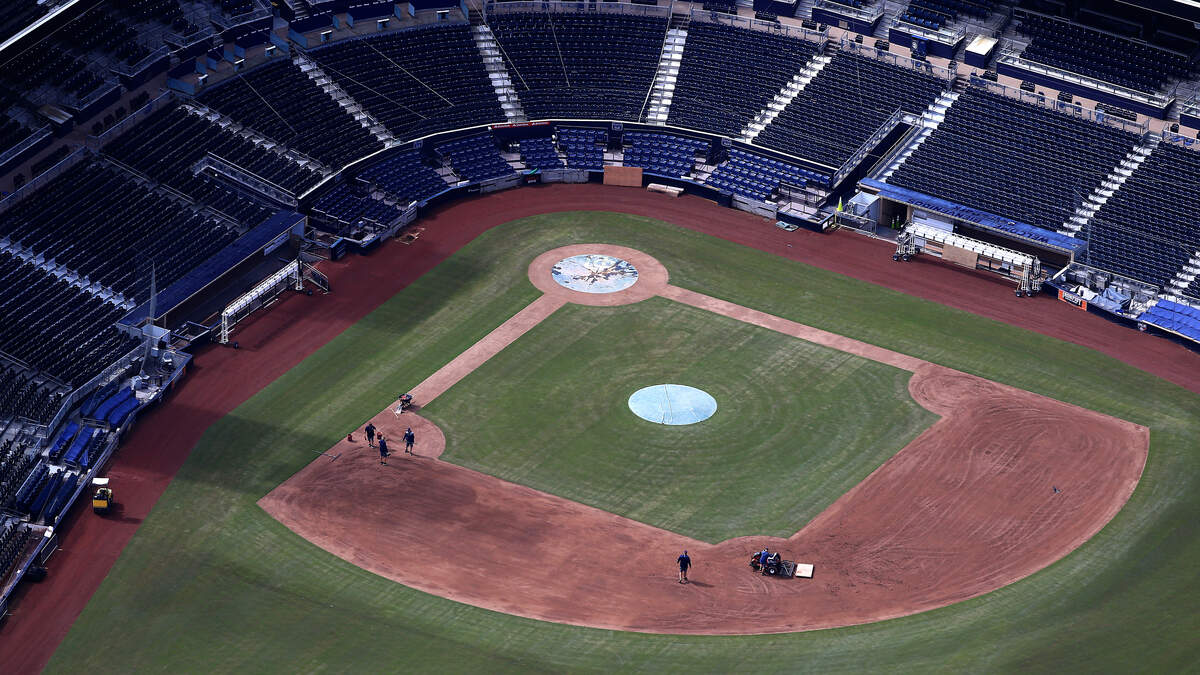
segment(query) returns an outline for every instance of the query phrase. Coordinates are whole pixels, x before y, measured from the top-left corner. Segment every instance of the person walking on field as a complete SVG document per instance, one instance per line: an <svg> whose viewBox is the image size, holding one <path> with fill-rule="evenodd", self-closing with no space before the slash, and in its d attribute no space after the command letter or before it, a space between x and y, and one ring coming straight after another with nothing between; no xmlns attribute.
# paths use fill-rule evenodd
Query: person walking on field
<svg viewBox="0 0 1200 675"><path fill-rule="evenodd" d="M370 421L364 430L368 443L369 447L374 447L374 439L376 431L376 427Z"/></svg>
<svg viewBox="0 0 1200 675"><path fill-rule="evenodd" d="M677 558L677 560L679 567L679 583L688 583L688 579L687 574L691 564L690 556L688 554L686 550Z"/></svg>
<svg viewBox="0 0 1200 675"><path fill-rule="evenodd" d="M387 465L386 459L389 454L386 440L383 434L379 434L379 442L380 464Z"/></svg>
<svg viewBox="0 0 1200 675"><path fill-rule="evenodd" d="M411 428L412 427L407 427L403 437L406 447L405 454L413 454L413 448L415 441L415 435Z"/></svg>

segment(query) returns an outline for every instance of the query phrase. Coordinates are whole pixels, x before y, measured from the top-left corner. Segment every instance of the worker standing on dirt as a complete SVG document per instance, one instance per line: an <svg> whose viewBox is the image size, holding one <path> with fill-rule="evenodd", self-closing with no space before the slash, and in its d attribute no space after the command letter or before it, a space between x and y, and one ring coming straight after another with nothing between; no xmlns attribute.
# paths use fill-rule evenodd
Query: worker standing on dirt
<svg viewBox="0 0 1200 675"><path fill-rule="evenodd" d="M406 447L405 454L413 454L413 448L415 441L415 435L411 428L412 427L407 427L403 437Z"/></svg>
<svg viewBox="0 0 1200 675"><path fill-rule="evenodd" d="M386 440L383 434L379 434L379 442L380 464L387 465L386 459L389 454Z"/></svg>
<svg viewBox="0 0 1200 675"><path fill-rule="evenodd" d="M687 551L685 550L677 559L679 567L679 583L688 583L687 573L691 565L691 561Z"/></svg>
<svg viewBox="0 0 1200 675"><path fill-rule="evenodd" d="M376 431L376 427L370 421L364 430L368 443L369 447L374 447L374 439Z"/></svg>

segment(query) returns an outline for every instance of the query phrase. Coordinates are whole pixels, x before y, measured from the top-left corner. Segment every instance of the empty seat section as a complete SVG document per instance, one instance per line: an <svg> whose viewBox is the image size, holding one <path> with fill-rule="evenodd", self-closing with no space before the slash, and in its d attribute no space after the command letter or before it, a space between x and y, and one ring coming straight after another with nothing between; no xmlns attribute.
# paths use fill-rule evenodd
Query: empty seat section
<svg viewBox="0 0 1200 675"><path fill-rule="evenodd" d="M373 182L380 188L396 198L400 204L407 204L414 201L424 201L447 189L448 185L429 165L424 162L418 151L407 151L388 158L361 172L360 177Z"/></svg>
<svg viewBox="0 0 1200 675"><path fill-rule="evenodd" d="M761 201L767 201L774 197L780 184L785 183L803 188L809 180L827 180L827 178L781 161L756 155L737 149L732 149L727 160L719 164L714 172L705 182L709 185L726 190L738 195Z"/></svg>
<svg viewBox="0 0 1200 675"><path fill-rule="evenodd" d="M705 155L710 144L706 141L666 134L643 132L625 132L622 138L627 145L624 151L623 165L642 168L648 172L678 178L690 174L695 167L697 155Z"/></svg>
<svg viewBox="0 0 1200 675"><path fill-rule="evenodd" d="M839 52L755 139L756 144L817 162L835 169L843 164L899 109L916 114L922 113L948 85L946 81L929 74L862 56Z"/></svg>
<svg viewBox="0 0 1200 675"><path fill-rule="evenodd" d="M1162 143L1154 151L1104 204L1078 236L1089 241L1083 260L1088 264L1158 285L1165 285L1200 248L1200 153L1178 146ZM1193 282L1193 294L1198 290Z"/></svg>
<svg viewBox="0 0 1200 675"><path fill-rule="evenodd" d="M735 137L816 54L818 46L815 42L774 33L709 23L692 22L689 27L678 78L675 85L668 121L672 125Z"/></svg>
<svg viewBox="0 0 1200 675"><path fill-rule="evenodd" d="M254 129L268 137L311 156L337 169L382 148L383 144L331 98L291 61L281 59L261 66L204 91L198 98L203 103Z"/></svg>
<svg viewBox="0 0 1200 675"><path fill-rule="evenodd" d="M889 183L1003 217L1052 230L1061 228L1083 201L1127 155L1139 140L1136 135L972 87L961 95L935 130L889 179Z"/></svg>
<svg viewBox="0 0 1200 675"><path fill-rule="evenodd" d="M528 119L603 119L629 121L640 121L654 79L667 27L667 18L635 16L590 12L586 14L547 11L538 13L500 11L493 15L490 26L507 59L509 71Z"/></svg>
<svg viewBox="0 0 1200 675"><path fill-rule="evenodd" d="M438 145L436 152L449 159L455 172L464 179L470 181L480 181L514 175L515 171L502 157L491 135L483 134L460 139Z"/></svg>
<svg viewBox="0 0 1200 675"><path fill-rule="evenodd" d="M557 135L558 146L567 156L567 167L576 169L597 170L603 170L603 154L608 138L608 131L601 129L577 128L559 128Z"/></svg>
<svg viewBox="0 0 1200 675"><path fill-rule="evenodd" d="M403 215L402 209L369 196L353 194L348 186L342 183L316 201L312 207L314 211L344 222L353 224L358 221L366 221L383 226L389 226Z"/></svg>
<svg viewBox="0 0 1200 675"><path fill-rule="evenodd" d="M329 76L400 140L409 140L434 133L488 123L504 122L505 118L467 23L431 24L376 37L344 41L310 52L311 56Z"/></svg>
<svg viewBox="0 0 1200 675"><path fill-rule="evenodd" d="M528 167L545 170L559 169L564 168L565 164L559 156L552 139L548 137L523 139L519 141L519 147L522 160Z"/></svg>

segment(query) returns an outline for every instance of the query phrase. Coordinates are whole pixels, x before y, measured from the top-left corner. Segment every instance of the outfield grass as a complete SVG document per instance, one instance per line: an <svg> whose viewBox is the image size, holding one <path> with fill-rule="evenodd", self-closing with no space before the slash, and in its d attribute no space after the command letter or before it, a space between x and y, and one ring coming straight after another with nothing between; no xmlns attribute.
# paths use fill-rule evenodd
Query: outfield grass
<svg viewBox="0 0 1200 675"><path fill-rule="evenodd" d="M421 410L447 434L447 460L704 541L715 542L752 533L789 537L938 419L911 399L906 388L911 373L661 298L610 308L567 305ZM639 388L661 383L683 383L705 390L719 401L715 416L690 426L666 426L641 420L628 409L627 398Z"/></svg>
<svg viewBox="0 0 1200 675"><path fill-rule="evenodd" d="M639 669L712 672L756 671L1185 671L1197 668L1200 610L1195 561L1200 559L1200 454L1200 398L1099 353L644 218L588 212L528 218L491 230L209 429L49 663L52 673L107 669L171 671L541 671ZM860 627L798 634L734 638L654 636L569 627L500 615L420 593L363 571L302 540L260 510L254 502L395 397L397 388L418 382L537 296L524 277L527 262L555 246L596 240L643 249L669 267L672 283L1150 426L1151 452L1142 481L1128 504L1103 531L1070 556L1023 581L973 600L914 616Z"/></svg>

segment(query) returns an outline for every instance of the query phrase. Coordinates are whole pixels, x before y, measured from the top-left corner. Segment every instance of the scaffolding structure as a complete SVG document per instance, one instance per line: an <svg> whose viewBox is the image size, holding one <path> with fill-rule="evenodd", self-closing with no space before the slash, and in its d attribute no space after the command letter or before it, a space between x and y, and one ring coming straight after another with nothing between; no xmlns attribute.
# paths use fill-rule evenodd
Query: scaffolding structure
<svg viewBox="0 0 1200 675"><path fill-rule="evenodd" d="M926 225L910 222L904 226L898 237L896 250L892 257L894 261L907 261L919 253L941 258L967 268L998 274L1016 282L1015 296L1020 297L1031 297L1040 291L1045 278L1041 263L1037 257Z"/></svg>

